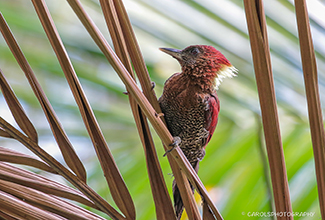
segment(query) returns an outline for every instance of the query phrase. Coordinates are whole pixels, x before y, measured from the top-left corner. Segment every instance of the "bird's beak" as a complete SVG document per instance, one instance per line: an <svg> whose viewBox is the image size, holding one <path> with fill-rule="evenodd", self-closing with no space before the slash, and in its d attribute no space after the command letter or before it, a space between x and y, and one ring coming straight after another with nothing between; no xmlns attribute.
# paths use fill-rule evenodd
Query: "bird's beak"
<svg viewBox="0 0 325 220"><path fill-rule="evenodd" d="M159 48L160 50L166 53L179 60L180 60L182 59L181 54L181 50L170 48Z"/></svg>

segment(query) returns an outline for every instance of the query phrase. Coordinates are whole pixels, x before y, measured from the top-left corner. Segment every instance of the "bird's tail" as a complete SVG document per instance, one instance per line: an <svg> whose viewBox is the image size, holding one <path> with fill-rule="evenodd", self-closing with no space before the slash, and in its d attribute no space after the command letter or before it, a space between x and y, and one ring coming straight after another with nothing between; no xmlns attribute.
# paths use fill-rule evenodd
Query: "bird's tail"
<svg viewBox="0 0 325 220"><path fill-rule="evenodd" d="M177 187L176 182L174 179L173 184L173 191L174 203L174 207L177 219L178 220L181 218L184 208L183 202L182 200L178 186ZM193 195L194 193L194 187L190 184L192 191Z"/></svg>
<svg viewBox="0 0 325 220"><path fill-rule="evenodd" d="M178 220L181 218L184 209L184 205L181 197L180 192L175 180L173 182L173 191L174 203L174 207L177 219ZM193 166L197 174L198 170L199 166L198 167L199 162L197 162L195 166ZM194 188L191 183L189 183L193 194L194 194Z"/></svg>

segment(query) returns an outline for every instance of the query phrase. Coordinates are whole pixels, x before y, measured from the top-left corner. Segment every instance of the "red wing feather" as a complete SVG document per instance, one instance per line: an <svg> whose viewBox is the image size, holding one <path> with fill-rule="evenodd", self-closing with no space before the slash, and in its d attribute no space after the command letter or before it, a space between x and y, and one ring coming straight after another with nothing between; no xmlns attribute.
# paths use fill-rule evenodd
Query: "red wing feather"
<svg viewBox="0 0 325 220"><path fill-rule="evenodd" d="M218 120L218 116L220 109L219 99L218 98L216 94L211 94L211 95L208 100L208 109L206 113L206 125L205 127L208 132L209 130L209 134L205 143L205 144L204 148L207 145L211 138L213 134L217 124Z"/></svg>

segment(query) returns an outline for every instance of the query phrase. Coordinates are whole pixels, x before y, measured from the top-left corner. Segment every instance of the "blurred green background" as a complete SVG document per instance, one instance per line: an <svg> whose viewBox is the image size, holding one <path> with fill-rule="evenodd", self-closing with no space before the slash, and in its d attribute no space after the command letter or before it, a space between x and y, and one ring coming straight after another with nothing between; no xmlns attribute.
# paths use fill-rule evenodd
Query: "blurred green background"
<svg viewBox="0 0 325 220"><path fill-rule="evenodd" d="M249 217L255 212L266 212L271 210L266 173L264 146L261 135L260 111L243 4L241 0L183 0L124 0L128 12L152 79L156 84L157 98L161 95L164 81L172 74L180 70L178 63L173 59L159 51L158 47L169 47L182 48L194 44L205 44L214 46L224 54L239 71L238 77L224 80L218 90L221 106L218 126L212 139L207 148L206 156L200 164L199 175L224 219L272 219L265 217ZM87 33L65 0L47 0L47 4L87 96L98 120L114 157L126 182L136 205L137 219L155 219L155 212L148 179L143 151L132 116L123 84ZM296 217L296 219L320 219L315 172L302 70L293 0L265 0L264 4L268 27L268 31L282 137L293 209L294 212L314 212L313 217ZM78 110L58 62L41 26L31 2L23 0L0 0L0 10L7 21L46 93L80 157L86 166L90 185L105 198L112 201L94 151L83 124ZM40 145L62 162L62 159L45 118L35 97L22 72L13 57L2 37L0 37L0 67L16 93L40 135ZM307 0L318 67L320 92L323 109L325 105L325 1ZM109 41L109 37L98 1L83 0L83 5ZM167 159L162 156L164 151L157 135L153 132L158 153L168 187L171 191L172 175ZM30 153L16 142L0 137L0 145L27 153ZM0 115L15 124L2 96L0 96Z"/></svg>

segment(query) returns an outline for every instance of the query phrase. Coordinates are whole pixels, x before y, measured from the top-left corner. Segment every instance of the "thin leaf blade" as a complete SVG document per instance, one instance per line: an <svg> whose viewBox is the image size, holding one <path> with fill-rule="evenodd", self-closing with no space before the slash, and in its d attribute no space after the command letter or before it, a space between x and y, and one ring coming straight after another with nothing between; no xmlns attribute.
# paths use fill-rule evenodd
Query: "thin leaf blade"
<svg viewBox="0 0 325 220"><path fill-rule="evenodd" d="M2 15L0 15L0 29L7 43L20 66L24 72L37 98L40 103L50 125L53 133L64 157L68 166L85 182L87 177L85 169L79 158L75 152L64 130L59 122L51 105L40 85L37 80L27 60L24 55L19 46Z"/></svg>
<svg viewBox="0 0 325 220"><path fill-rule="evenodd" d="M314 155L316 173L318 189L318 194L322 218L325 218L325 135L323 118L320 100L317 69L315 53L312 38L307 8L305 0L295 0L296 16L298 28L302 63L308 107L309 119Z"/></svg>
<svg viewBox="0 0 325 220"><path fill-rule="evenodd" d="M60 63L62 69L66 77L82 116L83 120L94 146L110 189L110 191L115 202L119 208L125 215L131 219L135 219L135 208L132 199L123 179L112 156L92 110L85 95L68 56L66 51L60 38L50 14L44 1L33 1L34 6L42 23L44 29L48 37ZM83 11L81 4L78 3L79 10Z"/></svg>
<svg viewBox="0 0 325 220"><path fill-rule="evenodd" d="M0 147L0 161L19 164L30 166L41 170L57 174L57 172L55 171L49 166L43 162L31 156L2 147Z"/></svg>
<svg viewBox="0 0 325 220"><path fill-rule="evenodd" d="M153 197L156 209L156 217L158 220L163 219L175 219L175 216L173 208L162 173L153 141L147 120L147 119L131 95L129 93L129 100L130 104L137 127L142 144L144 148L146 159L148 173ZM100 0L100 1L107 25L112 37L113 42L116 53L128 71L132 76L134 78L132 66L129 57L126 43L119 20L118 13L115 8L113 1ZM127 19L127 14L123 14L124 18ZM134 61L134 57L130 58ZM128 33L123 32L127 35Z"/></svg>
<svg viewBox="0 0 325 220"><path fill-rule="evenodd" d="M17 98L6 79L3 74L2 70L0 68L0 87L7 103L15 120L24 133L32 139L36 144L38 141L38 137L37 132L35 128L27 116ZM1 13L0 16L1 18Z"/></svg>

